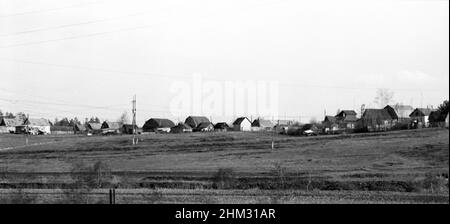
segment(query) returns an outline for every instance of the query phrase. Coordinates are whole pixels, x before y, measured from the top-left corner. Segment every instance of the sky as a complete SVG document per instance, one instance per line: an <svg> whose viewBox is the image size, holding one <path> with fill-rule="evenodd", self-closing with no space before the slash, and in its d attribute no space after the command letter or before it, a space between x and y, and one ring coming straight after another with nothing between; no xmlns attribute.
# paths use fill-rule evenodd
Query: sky
<svg viewBox="0 0 450 224"><path fill-rule="evenodd" d="M33 117L42 117L50 119L76 116L80 119L94 116L114 121L126 110L130 117L132 96L137 95L137 118L140 125L152 117L163 117L179 121L192 114L209 116L215 121L230 122L238 116L255 117L262 114L246 111L233 114L210 113L189 100L197 94L210 99L223 108L230 108L229 101L223 100L225 92L211 94L227 82L277 83L277 97L271 104L279 119L295 119L304 122L314 119L322 120L325 113L333 116L340 109L352 109L359 111L362 104L369 108L379 107L373 102L378 88L389 89L394 92L393 103L409 104L415 107L437 106L449 97L449 1L386 0L376 1L365 0L359 1L232 0L228 1L202 0L185 1L177 0L152 1L138 0L87 0L83 1L65 0L0 0L0 110L15 112L23 111ZM177 99L188 103L188 110L174 112L172 106ZM195 77L201 77L204 84L200 89L195 86ZM176 90L175 86L186 86L185 92Z"/></svg>

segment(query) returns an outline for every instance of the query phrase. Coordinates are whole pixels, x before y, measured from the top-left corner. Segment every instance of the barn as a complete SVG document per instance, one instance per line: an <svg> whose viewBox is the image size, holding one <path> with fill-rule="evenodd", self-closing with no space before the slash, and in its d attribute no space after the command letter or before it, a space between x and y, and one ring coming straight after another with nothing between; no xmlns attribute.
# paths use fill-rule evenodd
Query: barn
<svg viewBox="0 0 450 224"><path fill-rule="evenodd" d="M360 126L362 128L367 129L367 131L385 131L391 129L395 124L396 123L394 118L392 118L388 111L384 109L365 109L363 115L359 121L361 123L357 126Z"/></svg>
<svg viewBox="0 0 450 224"><path fill-rule="evenodd" d="M413 127L418 128L429 127L429 118L430 114L435 110L428 108L416 108L409 116L413 125Z"/></svg>
<svg viewBox="0 0 450 224"><path fill-rule="evenodd" d="M87 129L88 133L94 134L98 134L102 132L102 125L101 123L89 122L91 123L87 123Z"/></svg>
<svg viewBox="0 0 450 224"><path fill-rule="evenodd" d="M105 134L117 134L121 133L122 129L122 123L118 122L103 121L101 128L104 135Z"/></svg>
<svg viewBox="0 0 450 224"><path fill-rule="evenodd" d="M174 122L168 119L154 118L148 119L145 123L143 127L143 131L146 132L170 132L171 128L175 126Z"/></svg>
<svg viewBox="0 0 450 224"><path fill-rule="evenodd" d="M233 130L236 131L251 131L252 125L251 121L246 117L241 117L237 119L235 120L237 121L233 122Z"/></svg>
<svg viewBox="0 0 450 224"><path fill-rule="evenodd" d="M171 128L170 132L173 133L189 133L193 131L193 129L188 125L184 123L179 123L179 124Z"/></svg>
<svg viewBox="0 0 450 224"><path fill-rule="evenodd" d="M275 126L271 121L258 118L254 120L251 126L252 126L252 131L269 131L273 130L274 126Z"/></svg>
<svg viewBox="0 0 450 224"><path fill-rule="evenodd" d="M79 124L75 124L73 128L73 130L75 134L79 134L86 133L87 129L85 126L86 125Z"/></svg>
<svg viewBox="0 0 450 224"><path fill-rule="evenodd" d="M16 126L19 126L24 124L24 120L20 119L19 117L13 118L8 118L4 117L0 119L0 133L15 133L16 131Z"/></svg>
<svg viewBox="0 0 450 224"><path fill-rule="evenodd" d="M207 117L201 116L190 116L185 120L185 124L189 125L191 128L195 129L199 125L202 123L210 123L210 121Z"/></svg>

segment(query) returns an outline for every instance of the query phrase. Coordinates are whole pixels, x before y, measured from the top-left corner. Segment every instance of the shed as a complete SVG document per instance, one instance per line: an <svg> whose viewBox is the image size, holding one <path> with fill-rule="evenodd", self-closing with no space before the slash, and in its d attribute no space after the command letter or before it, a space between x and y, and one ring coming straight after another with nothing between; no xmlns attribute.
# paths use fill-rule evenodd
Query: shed
<svg viewBox="0 0 450 224"><path fill-rule="evenodd" d="M175 126L174 122L168 119L156 118L152 118L148 120L144 123L143 130L145 132L158 132L156 131L163 132L170 132L170 129Z"/></svg>
<svg viewBox="0 0 450 224"><path fill-rule="evenodd" d="M241 117L237 119L233 123L233 130L236 131L251 131L252 124L250 120L246 117Z"/></svg>
<svg viewBox="0 0 450 224"><path fill-rule="evenodd" d="M217 131L226 131L230 128L228 124L225 122L218 122L220 123L216 123L214 126L214 130Z"/></svg>
<svg viewBox="0 0 450 224"><path fill-rule="evenodd" d="M195 128L202 123L209 122L211 121L206 117L202 116L190 116L185 120L185 124L189 125L191 128Z"/></svg>

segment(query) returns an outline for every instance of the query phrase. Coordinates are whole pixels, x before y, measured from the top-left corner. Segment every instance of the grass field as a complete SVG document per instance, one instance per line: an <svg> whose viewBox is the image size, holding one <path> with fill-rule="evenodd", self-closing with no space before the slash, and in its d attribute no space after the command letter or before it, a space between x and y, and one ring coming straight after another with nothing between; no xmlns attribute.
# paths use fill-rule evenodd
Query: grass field
<svg viewBox="0 0 450 224"><path fill-rule="evenodd" d="M73 168L76 164L91 166L100 160L108 166L114 183L118 188L118 203L334 203L449 203L448 181L449 163L449 129L422 129L376 133L306 137L299 137L279 135L273 137L271 133L257 132L247 133L243 132L139 135L140 141L138 145L131 145L131 136L31 136L25 146L25 137L21 135L0 135L0 199L7 203L9 198L33 196L34 203L48 203L57 202L62 190L71 188L74 181ZM95 198L107 198L107 189L95 189L85 193ZM272 137L275 142L275 150L271 149ZM18 193L14 188L25 189Z"/></svg>

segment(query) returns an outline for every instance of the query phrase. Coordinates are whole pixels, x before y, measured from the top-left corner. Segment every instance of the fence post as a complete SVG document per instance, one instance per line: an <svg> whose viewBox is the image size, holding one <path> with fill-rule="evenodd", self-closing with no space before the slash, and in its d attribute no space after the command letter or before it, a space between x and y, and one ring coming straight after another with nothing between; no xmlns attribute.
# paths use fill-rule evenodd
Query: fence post
<svg viewBox="0 0 450 224"><path fill-rule="evenodd" d="M109 189L109 198L110 204L113 204L113 197L112 192L113 194L112 189Z"/></svg>

